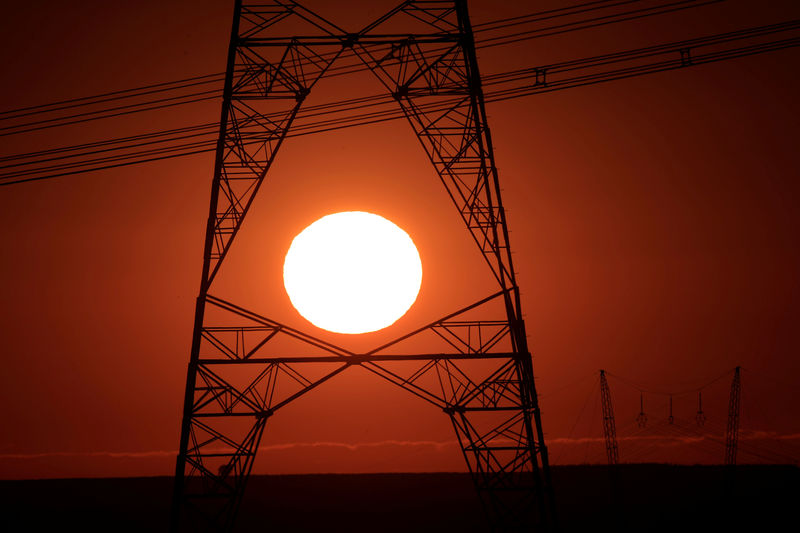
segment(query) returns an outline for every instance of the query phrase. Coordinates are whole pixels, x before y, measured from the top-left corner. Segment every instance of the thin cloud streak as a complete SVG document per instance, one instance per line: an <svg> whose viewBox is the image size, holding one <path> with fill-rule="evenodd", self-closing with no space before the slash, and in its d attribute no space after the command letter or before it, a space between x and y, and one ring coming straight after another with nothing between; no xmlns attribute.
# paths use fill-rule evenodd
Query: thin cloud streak
<svg viewBox="0 0 800 533"><path fill-rule="evenodd" d="M261 452L282 451L309 448L318 449L325 448L344 449L350 451L357 451L361 449L387 447L425 447L439 451L459 445L457 440L441 441L384 440L380 441L351 443L326 441L284 443L267 445L257 448ZM0 454L0 460L26 460L58 457L71 458L86 458L97 457L139 459L173 457L177 455L177 450L155 450L153 451L129 452L95 451L81 452L72 452L10 453ZM649 442L654 445L672 446L678 444L690 444L708 440L724 440L725 435L675 436L653 435L625 436L617 438L621 442ZM757 431L739 434L740 441L776 440L787 441L800 441L800 433L784 434L768 431ZM559 445L575 445L591 443L604 443L604 437L553 437L546 440L548 446Z"/></svg>
<svg viewBox="0 0 800 533"><path fill-rule="evenodd" d="M258 451L263 452L288 450L304 448L337 448L355 451L366 448L375 448L392 446L403 447L428 447L439 451L447 447L455 446L459 443L455 440L449 441L417 441L385 440L383 441L352 443L325 441L288 443L259 446ZM136 458L146 458L172 456L177 456L177 450L154 450L156 451L128 452L94 451L90 452L46 452L27 454L0 454L0 460L19 459L34 459L58 457L72 458L85 457Z"/></svg>

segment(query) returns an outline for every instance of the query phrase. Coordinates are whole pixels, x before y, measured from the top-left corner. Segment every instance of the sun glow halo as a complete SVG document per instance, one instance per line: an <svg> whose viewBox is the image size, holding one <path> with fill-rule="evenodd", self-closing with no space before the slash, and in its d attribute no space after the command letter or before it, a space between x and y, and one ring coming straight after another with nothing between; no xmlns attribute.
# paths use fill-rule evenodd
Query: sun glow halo
<svg viewBox="0 0 800 533"><path fill-rule="evenodd" d="M395 224L376 214L353 211L328 215L311 224L295 237L287 253L284 264L284 284L292 304L303 317L316 326L332 332L355 334L376 331L391 325L407 311L415 301L421 285L422 269L419 254L410 236Z"/></svg>

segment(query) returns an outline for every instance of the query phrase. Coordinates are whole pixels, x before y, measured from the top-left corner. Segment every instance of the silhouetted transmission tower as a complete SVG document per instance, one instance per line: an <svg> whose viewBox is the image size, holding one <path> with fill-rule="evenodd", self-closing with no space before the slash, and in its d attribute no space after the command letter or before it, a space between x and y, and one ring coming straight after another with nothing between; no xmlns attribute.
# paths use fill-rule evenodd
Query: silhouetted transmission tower
<svg viewBox="0 0 800 533"><path fill-rule="evenodd" d="M604 437L606 446L608 465L616 465L619 461L619 452L613 407L610 390L604 369L600 371L600 386Z"/></svg>
<svg viewBox="0 0 800 533"><path fill-rule="evenodd" d="M726 431L725 464L731 466L736 464L736 459L738 447L738 440L741 398L741 381L740 372L741 368L737 366L734 371L734 375L731 384L729 404L729 410Z"/></svg>
<svg viewBox="0 0 800 533"><path fill-rule="evenodd" d="M237 0L229 52L202 270L188 370L173 505L172 530L230 530L266 424L279 409L350 367L359 366L437 406L449 416L490 522L496 530L548 529L554 520L548 461L508 236L466 1L406 1L357 33L350 33L290 0ZM376 76L408 119L498 285L498 292L373 350L358 354L284 325L212 293L216 277L299 109L318 81L329 73L336 59L353 56ZM430 342L431 350L423 354L405 348L409 340ZM283 351L289 341L306 348L306 352L291 356ZM281 33L288 22L294 34Z"/></svg>

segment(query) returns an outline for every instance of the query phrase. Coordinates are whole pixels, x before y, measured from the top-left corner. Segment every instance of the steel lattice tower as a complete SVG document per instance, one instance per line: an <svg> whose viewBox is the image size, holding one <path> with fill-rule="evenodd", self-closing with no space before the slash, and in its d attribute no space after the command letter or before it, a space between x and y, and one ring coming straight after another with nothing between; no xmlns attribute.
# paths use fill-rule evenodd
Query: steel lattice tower
<svg viewBox="0 0 800 533"><path fill-rule="evenodd" d="M618 445L615 426L615 420L609 385L604 370L600 370L600 387L604 436L605 440L608 464L615 465L619 463L619 456Z"/></svg>
<svg viewBox="0 0 800 533"><path fill-rule="evenodd" d="M726 432L725 461L725 465L735 465L737 453L741 397L741 387L740 368L738 365L735 369L731 385L729 403L729 408Z"/></svg>
<svg viewBox="0 0 800 533"><path fill-rule="evenodd" d="M203 265L188 368L173 505L172 529L230 530L266 424L278 410L350 367L359 366L437 406L449 416L488 518L495 530L548 529L555 523L547 454L511 253L466 0L406 1L357 33L349 33L291 0L236 0L205 242ZM497 292L373 350L359 354L292 328L212 294L213 283L276 156L307 96L336 60L345 55L356 58L377 77L408 120L498 285ZM443 349L424 353L404 351L403 344L411 338L444 340ZM281 339L305 345L313 355L298 356L281 353ZM278 29L287 19L304 26L308 32L285 36ZM479 362L483 372L473 370Z"/></svg>

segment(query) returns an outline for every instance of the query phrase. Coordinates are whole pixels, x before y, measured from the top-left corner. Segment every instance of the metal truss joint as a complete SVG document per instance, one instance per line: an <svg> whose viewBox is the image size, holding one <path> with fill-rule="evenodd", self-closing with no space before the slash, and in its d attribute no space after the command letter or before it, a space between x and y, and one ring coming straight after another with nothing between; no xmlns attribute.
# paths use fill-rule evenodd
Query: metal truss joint
<svg viewBox="0 0 800 533"><path fill-rule="evenodd" d="M310 93L310 88L304 87L298 89L295 93L295 98L297 102L303 102L305 99Z"/></svg>
<svg viewBox="0 0 800 533"><path fill-rule="evenodd" d="M466 407L459 405L448 405L442 409L448 415L452 416L456 414L462 414L466 412Z"/></svg>
<svg viewBox="0 0 800 533"><path fill-rule="evenodd" d="M355 33L349 33L345 35L343 41L342 39L342 44L343 48L348 49L352 49L355 44L358 40L361 34Z"/></svg>
<svg viewBox="0 0 800 533"><path fill-rule="evenodd" d="M393 91L391 94L395 100L399 101L403 98L408 98L409 92L409 87L405 85L403 86L398 86L396 91Z"/></svg>
<svg viewBox="0 0 800 533"><path fill-rule="evenodd" d="M274 414L274 410L270 408L268 408L261 411L255 413L255 418L258 420L262 420L266 419L270 417Z"/></svg>

